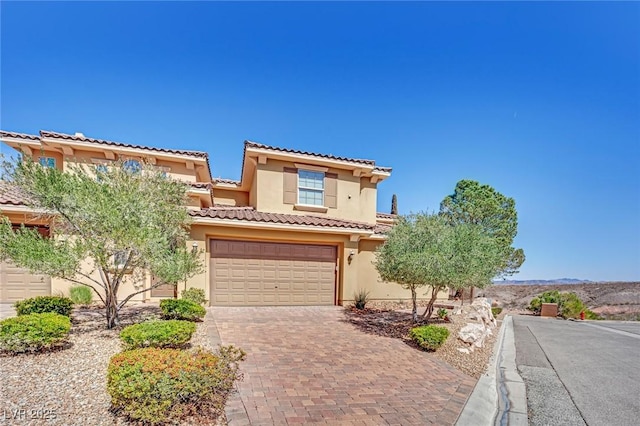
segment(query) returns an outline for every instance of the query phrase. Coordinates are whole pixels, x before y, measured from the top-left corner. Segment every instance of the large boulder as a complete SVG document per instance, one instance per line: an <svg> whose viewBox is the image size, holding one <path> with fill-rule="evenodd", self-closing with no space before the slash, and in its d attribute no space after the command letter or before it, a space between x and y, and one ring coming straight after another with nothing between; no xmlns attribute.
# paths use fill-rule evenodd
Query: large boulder
<svg viewBox="0 0 640 426"><path fill-rule="evenodd" d="M471 305L463 306L460 313L468 323L458 331L458 338L464 345L463 349L467 349L472 352L475 347L481 348L484 344L485 339L492 334L492 329L496 327L496 321L491 311L491 305L485 298L479 298L474 300Z"/></svg>

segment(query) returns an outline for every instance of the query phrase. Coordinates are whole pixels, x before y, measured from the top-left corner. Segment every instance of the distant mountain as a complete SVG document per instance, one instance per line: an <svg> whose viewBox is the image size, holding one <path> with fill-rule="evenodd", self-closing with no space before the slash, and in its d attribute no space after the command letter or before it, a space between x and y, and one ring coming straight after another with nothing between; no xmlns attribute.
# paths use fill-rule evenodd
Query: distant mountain
<svg viewBox="0 0 640 426"><path fill-rule="evenodd" d="M558 278L560 279L542 280L495 280L493 284L500 285L544 285L573 284L586 283L590 283L593 281L583 279L569 278Z"/></svg>

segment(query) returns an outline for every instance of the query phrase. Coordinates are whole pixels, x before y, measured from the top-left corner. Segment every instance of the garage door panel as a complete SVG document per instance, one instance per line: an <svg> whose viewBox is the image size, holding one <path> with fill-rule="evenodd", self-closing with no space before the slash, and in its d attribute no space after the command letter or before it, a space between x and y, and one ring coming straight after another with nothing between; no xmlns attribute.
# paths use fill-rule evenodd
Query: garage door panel
<svg viewBox="0 0 640 426"><path fill-rule="evenodd" d="M51 295L51 280L49 276L29 273L28 269L19 268L9 262L0 262L0 301L5 303L18 301L28 298L39 296Z"/></svg>
<svg viewBox="0 0 640 426"><path fill-rule="evenodd" d="M335 274L336 248L332 246L321 246L248 241L227 242L220 240L212 240L210 244L211 250L211 284L212 294L211 299L213 305L302 305L333 304L335 291Z"/></svg>

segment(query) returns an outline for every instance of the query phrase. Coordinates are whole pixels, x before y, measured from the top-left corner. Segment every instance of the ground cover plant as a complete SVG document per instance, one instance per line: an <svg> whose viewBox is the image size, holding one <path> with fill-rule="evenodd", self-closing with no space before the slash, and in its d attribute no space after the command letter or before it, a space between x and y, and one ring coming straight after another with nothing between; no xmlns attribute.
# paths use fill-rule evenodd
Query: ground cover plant
<svg viewBox="0 0 640 426"><path fill-rule="evenodd" d="M73 308L73 302L70 298L58 296L38 296L38 297L26 299L14 303L14 307L18 316L23 315L52 312L65 316L70 316Z"/></svg>
<svg viewBox="0 0 640 426"><path fill-rule="evenodd" d="M178 348L184 346L191 338L196 329L196 325L192 322L176 320L156 321L148 321L125 327L120 334L120 338L124 346L125 350L147 347L166 348Z"/></svg>
<svg viewBox="0 0 640 426"><path fill-rule="evenodd" d="M215 416L222 411L234 383L239 377L239 364L245 357L245 352L232 346L221 347L216 354L200 350L194 352L170 349L146 348L123 352L112 357L109 364L107 376L107 389L110 394L113 408L132 419L150 424L173 423L186 419L194 420L201 416Z"/></svg>
<svg viewBox="0 0 640 426"><path fill-rule="evenodd" d="M62 347L65 343L71 327L71 323L69 317L52 312L29 314L8 318L0 322L0 351L15 354L29 352L37 352L49 350L56 348Z"/></svg>
<svg viewBox="0 0 640 426"><path fill-rule="evenodd" d="M89 287L81 285L76 285L71 287L69 291L70 295L70 299L72 300L74 304L81 305L89 305L92 301L93 295L91 290Z"/></svg>
<svg viewBox="0 0 640 426"><path fill-rule="evenodd" d="M205 297L205 292L201 289L192 287L182 292L181 299L187 300L195 303L200 305L204 305L208 302Z"/></svg>
<svg viewBox="0 0 640 426"><path fill-rule="evenodd" d="M206 310L198 304L188 300L182 299L165 299L160 302L160 306L164 319L171 319L193 321L199 320L205 316Z"/></svg>

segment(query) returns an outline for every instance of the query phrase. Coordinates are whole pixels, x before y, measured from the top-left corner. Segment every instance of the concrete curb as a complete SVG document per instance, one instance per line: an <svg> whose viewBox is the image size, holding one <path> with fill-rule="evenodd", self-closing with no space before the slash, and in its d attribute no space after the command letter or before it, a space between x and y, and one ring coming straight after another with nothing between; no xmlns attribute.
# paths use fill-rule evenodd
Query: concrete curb
<svg viewBox="0 0 640 426"><path fill-rule="evenodd" d="M487 371L478 381L471 395L467 401L456 423L457 426L495 425L528 425L526 394L525 385L517 370L515 360L515 343L512 317L506 315L494 346L493 354L490 359Z"/></svg>

